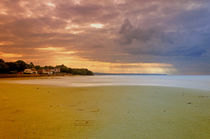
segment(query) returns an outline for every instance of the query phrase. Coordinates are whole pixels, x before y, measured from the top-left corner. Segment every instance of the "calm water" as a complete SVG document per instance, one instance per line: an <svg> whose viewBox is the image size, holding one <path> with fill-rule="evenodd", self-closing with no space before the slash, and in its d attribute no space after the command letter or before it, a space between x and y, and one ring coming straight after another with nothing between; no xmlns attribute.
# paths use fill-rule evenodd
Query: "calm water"
<svg viewBox="0 0 210 139"><path fill-rule="evenodd" d="M88 86L100 86L121 85L138 85L159 86L180 87L196 89L209 90L210 90L210 76L182 76L162 75L99 75L95 76L67 76L63 77L49 78L43 79L23 80L9 81L12 82L26 84L37 84L48 85L65 86L69 87Z"/></svg>

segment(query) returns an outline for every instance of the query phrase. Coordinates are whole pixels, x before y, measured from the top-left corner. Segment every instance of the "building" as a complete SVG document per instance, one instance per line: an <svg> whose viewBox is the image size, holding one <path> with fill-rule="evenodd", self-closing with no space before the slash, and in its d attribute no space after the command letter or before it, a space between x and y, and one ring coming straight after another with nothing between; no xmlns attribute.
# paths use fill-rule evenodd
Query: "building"
<svg viewBox="0 0 210 139"><path fill-rule="evenodd" d="M60 73L60 68L55 68L54 71L56 73Z"/></svg>
<svg viewBox="0 0 210 139"><path fill-rule="evenodd" d="M26 74L37 74L39 73L35 70L37 69L31 68L33 69L25 69L23 73Z"/></svg>
<svg viewBox="0 0 210 139"><path fill-rule="evenodd" d="M43 69L39 70L39 73L42 74L46 74L50 75L58 73L60 73L60 68L56 68L52 69Z"/></svg>

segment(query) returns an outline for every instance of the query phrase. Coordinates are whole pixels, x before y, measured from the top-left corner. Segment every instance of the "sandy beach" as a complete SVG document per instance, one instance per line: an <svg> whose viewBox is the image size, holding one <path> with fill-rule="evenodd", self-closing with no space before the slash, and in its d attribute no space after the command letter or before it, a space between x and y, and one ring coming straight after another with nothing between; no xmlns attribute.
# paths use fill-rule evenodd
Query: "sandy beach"
<svg viewBox="0 0 210 139"><path fill-rule="evenodd" d="M137 86L115 86L93 87L59 87L39 85L27 85L7 83L1 80L0 85L0 138L35 138L49 138L98 139L121 139L134 138L161 139L165 138L170 139L195 139L199 138L204 139L210 138L210 92L197 90L179 88L165 87Z"/></svg>

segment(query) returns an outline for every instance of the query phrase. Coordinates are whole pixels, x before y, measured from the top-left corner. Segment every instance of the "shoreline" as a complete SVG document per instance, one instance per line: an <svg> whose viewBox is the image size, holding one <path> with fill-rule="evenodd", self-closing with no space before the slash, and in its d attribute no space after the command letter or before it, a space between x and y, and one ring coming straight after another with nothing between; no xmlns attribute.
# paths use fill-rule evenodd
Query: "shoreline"
<svg viewBox="0 0 210 139"><path fill-rule="evenodd" d="M88 86L89 85L85 86L63 86L59 85L45 84L41 84L25 83L27 84L23 83L11 82L10 81L6 82L4 80L0 80L0 85L1 83L4 84L4 83L7 84L20 85L33 86L37 86L53 88L67 88L65 89L72 88L101 88L105 87L103 88L109 87L107 88L112 87L127 87L132 88L132 87L136 88L140 87L138 88L145 87L158 88L162 88L183 90L192 91L207 93L209 93L210 95L210 90L189 88L182 87L166 86L150 85L96 85L90 86L92 85ZM48 79L50 78L41 77L39 78L35 78L36 79ZM34 79L34 78L30 78L30 77L26 79L29 79L27 80ZM55 78L51 77L54 79L56 79L56 76ZM14 78L12 79L16 80L16 78ZM17 78L18 80L22 80L18 78ZM24 77L23 80L25 80ZM10 79L11 79L11 78L7 78Z"/></svg>
<svg viewBox="0 0 210 139"><path fill-rule="evenodd" d="M70 74L55 74L51 75L47 74L0 74L0 78L17 78L32 77L44 77L59 76L63 76L67 75L70 76Z"/></svg>
<svg viewBox="0 0 210 139"><path fill-rule="evenodd" d="M45 76L39 77L9 78L0 78L0 81L4 81L8 83L26 84L37 85L44 85L66 87L93 87L120 86L138 86L159 87L171 87L196 90L199 91L199 90L204 91L210 91L210 88L208 84L210 81L209 79L197 78L185 78L181 79L171 78L143 77L137 77L139 78L133 77L126 78L122 76L121 76L113 78L112 76L105 76L107 77L102 76L98 76L96 75L95 77L91 76L73 75L65 75L63 76Z"/></svg>
<svg viewBox="0 0 210 139"><path fill-rule="evenodd" d="M47 74L0 74L0 79L8 79L15 78L19 79L20 78L25 78L30 77L28 78L33 77L55 77L70 76L95 76L93 75L75 75L64 73L59 73L55 74L51 74L53 75Z"/></svg>
<svg viewBox="0 0 210 139"><path fill-rule="evenodd" d="M208 129L210 122L209 117L210 113L209 109L210 105L210 93L205 91L200 91L192 89L188 89L168 87L134 86L123 86L89 87L63 87L44 85L35 85L7 83L0 82L0 108L2 113L0 116L0 138L74 138L78 139L87 138L158 138L167 138L171 139L176 138L210 138L210 132Z"/></svg>

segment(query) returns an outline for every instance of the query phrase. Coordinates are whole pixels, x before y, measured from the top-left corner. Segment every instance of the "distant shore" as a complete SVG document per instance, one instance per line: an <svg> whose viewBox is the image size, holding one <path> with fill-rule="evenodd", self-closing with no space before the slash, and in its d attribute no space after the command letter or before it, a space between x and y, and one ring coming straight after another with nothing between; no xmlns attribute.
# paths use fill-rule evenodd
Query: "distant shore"
<svg viewBox="0 0 210 139"><path fill-rule="evenodd" d="M0 78L15 78L30 77L47 77L62 76L76 76L71 74L65 73L57 73L55 74L0 74ZM89 75L80 75L83 76L91 76Z"/></svg>

